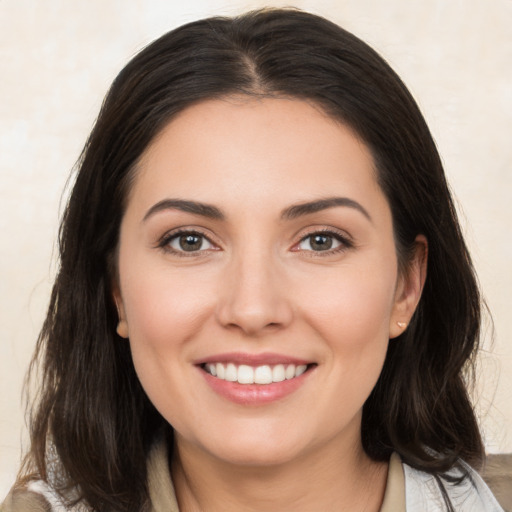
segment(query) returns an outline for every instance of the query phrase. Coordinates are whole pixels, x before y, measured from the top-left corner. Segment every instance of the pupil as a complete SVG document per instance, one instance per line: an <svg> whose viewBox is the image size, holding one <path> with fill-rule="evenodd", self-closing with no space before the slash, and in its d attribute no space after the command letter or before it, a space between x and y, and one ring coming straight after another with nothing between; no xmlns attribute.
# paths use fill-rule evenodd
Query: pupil
<svg viewBox="0 0 512 512"><path fill-rule="evenodd" d="M324 235L316 235L312 237L311 243L311 247L315 250L320 250L318 251L326 250L330 249L332 246L332 237Z"/></svg>
<svg viewBox="0 0 512 512"><path fill-rule="evenodd" d="M179 240L180 246L184 251L192 251L199 250L202 244L202 240L200 236L188 234L189 235L182 235Z"/></svg>

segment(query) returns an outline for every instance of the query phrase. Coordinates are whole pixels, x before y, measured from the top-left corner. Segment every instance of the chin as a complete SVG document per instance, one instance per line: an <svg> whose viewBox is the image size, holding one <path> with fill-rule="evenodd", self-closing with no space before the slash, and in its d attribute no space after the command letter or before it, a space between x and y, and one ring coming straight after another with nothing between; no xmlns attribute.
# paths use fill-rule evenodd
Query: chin
<svg viewBox="0 0 512 512"><path fill-rule="evenodd" d="M212 439L202 445L202 449L207 451L215 458L224 461L225 463L243 466L268 466L275 466L288 463L300 456L302 443L293 436L272 436L265 432L262 432L257 435L227 435L222 437L222 440L217 441Z"/></svg>
<svg viewBox="0 0 512 512"><path fill-rule="evenodd" d="M272 443L268 443L265 441L260 441L259 445L255 447L238 446L230 450L223 450L217 456L227 463L241 466L254 467L262 467L277 466L285 464L297 458L298 456L297 450L287 449L282 446L276 446Z"/></svg>

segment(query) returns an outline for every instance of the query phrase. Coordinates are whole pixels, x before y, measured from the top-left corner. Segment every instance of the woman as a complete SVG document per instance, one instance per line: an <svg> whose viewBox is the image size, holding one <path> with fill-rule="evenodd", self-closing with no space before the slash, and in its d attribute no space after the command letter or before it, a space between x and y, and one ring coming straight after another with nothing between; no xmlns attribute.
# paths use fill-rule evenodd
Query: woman
<svg viewBox="0 0 512 512"><path fill-rule="evenodd" d="M413 98L387 64L363 42L325 19L294 10L263 10L232 19L214 18L192 23L164 35L136 56L116 78L85 148L60 232L60 267L36 355L43 359L43 384L31 421L31 445L19 481L3 506L5 510L211 510L397 511L406 510L502 510L473 468L482 462L483 446L465 384L479 342L480 294L434 143Z"/></svg>

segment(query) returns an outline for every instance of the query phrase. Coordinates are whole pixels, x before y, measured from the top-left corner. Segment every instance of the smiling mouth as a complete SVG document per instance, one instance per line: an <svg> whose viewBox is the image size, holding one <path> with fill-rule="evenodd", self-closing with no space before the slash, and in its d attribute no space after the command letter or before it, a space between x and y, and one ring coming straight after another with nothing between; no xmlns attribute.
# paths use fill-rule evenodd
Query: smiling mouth
<svg viewBox="0 0 512 512"><path fill-rule="evenodd" d="M220 380L242 384L258 384L262 385L282 382L286 380L291 380L300 376L310 369L314 365L299 364L301 365L291 364L283 364L252 366L243 364L237 365L233 363L218 363L204 363L201 367L204 371Z"/></svg>

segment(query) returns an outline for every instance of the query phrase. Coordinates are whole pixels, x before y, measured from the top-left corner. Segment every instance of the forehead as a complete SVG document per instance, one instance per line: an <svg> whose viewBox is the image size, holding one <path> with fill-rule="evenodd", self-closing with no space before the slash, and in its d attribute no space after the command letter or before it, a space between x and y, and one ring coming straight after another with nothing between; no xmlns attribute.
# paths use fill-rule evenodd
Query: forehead
<svg viewBox="0 0 512 512"><path fill-rule="evenodd" d="M140 160L131 196L141 198L148 204L162 199L164 195L190 197L204 202L243 203L245 208L260 208L262 204L280 207L287 202L305 201L321 197L331 197L333 193L354 196L383 195L376 181L375 167L370 151L351 129L328 116L316 105L298 99L257 99L230 97L222 99L206 101L189 107L169 123L152 142Z"/></svg>

